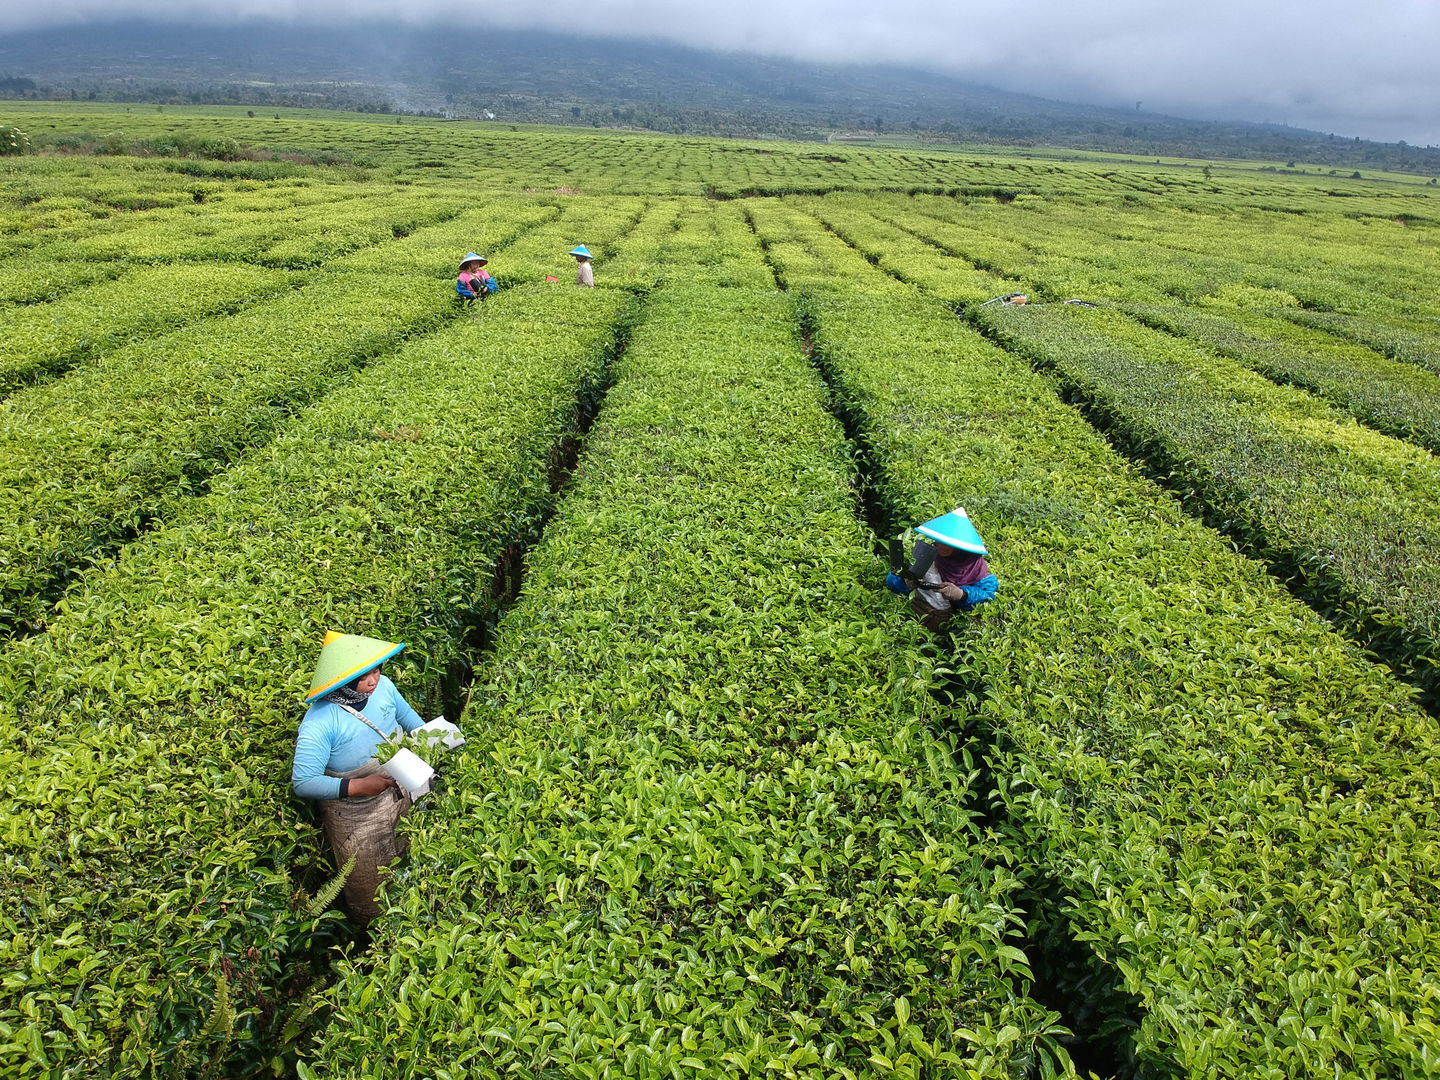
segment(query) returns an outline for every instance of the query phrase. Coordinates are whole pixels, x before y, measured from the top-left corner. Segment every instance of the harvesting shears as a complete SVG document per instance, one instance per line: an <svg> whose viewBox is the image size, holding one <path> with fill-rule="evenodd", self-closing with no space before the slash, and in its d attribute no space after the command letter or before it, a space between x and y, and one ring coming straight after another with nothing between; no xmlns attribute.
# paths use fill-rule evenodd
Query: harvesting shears
<svg viewBox="0 0 1440 1080"><path fill-rule="evenodd" d="M938 548L932 543L923 539L917 540L913 546L911 562L907 565L904 559L902 538L897 536L889 540L889 557L891 568L886 577L886 587L898 595L905 596L921 583L934 562Z"/></svg>

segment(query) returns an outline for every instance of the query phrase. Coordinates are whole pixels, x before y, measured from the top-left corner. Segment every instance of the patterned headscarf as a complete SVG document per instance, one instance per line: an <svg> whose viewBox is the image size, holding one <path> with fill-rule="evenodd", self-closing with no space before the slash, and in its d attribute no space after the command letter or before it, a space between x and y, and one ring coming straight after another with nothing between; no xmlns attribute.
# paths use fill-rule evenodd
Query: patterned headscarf
<svg viewBox="0 0 1440 1080"><path fill-rule="evenodd" d="M335 689L325 696L322 700L343 706L347 706L358 711L363 710L371 695L361 693L355 688L360 678L356 679Z"/></svg>

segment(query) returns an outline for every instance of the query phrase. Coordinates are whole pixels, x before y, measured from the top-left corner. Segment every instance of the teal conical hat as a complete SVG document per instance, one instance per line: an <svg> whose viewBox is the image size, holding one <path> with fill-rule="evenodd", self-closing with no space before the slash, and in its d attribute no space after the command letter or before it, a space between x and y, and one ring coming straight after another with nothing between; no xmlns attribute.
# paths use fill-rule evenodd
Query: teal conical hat
<svg viewBox="0 0 1440 1080"><path fill-rule="evenodd" d="M488 263L488 259L473 252L466 254L460 263L460 267L463 271L464 266L473 261L478 262L483 266Z"/></svg>
<svg viewBox="0 0 1440 1080"><path fill-rule="evenodd" d="M318 665L305 700L308 704L376 667L402 650L406 645L366 637L329 631L324 640Z"/></svg>
<svg viewBox="0 0 1440 1080"><path fill-rule="evenodd" d="M593 259L593 257L586 246L581 244L570 250L567 254Z"/></svg>
<svg viewBox="0 0 1440 1080"><path fill-rule="evenodd" d="M916 532L938 542L957 549L981 555L988 555L988 551L982 539L963 508L957 509L928 521L916 527Z"/></svg>

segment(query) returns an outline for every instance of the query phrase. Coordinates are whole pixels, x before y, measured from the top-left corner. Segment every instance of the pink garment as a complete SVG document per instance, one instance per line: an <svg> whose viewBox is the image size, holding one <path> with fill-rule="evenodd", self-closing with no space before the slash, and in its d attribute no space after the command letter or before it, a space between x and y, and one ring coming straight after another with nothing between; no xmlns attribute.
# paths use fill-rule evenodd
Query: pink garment
<svg viewBox="0 0 1440 1080"><path fill-rule="evenodd" d="M467 272L461 272L458 279L465 287L478 294L485 290L485 282L490 280L490 275L482 268L473 273Z"/></svg>
<svg viewBox="0 0 1440 1080"><path fill-rule="evenodd" d="M991 571L985 558L977 554L957 550L953 555L937 554L934 566L942 581L962 587L974 584L989 575Z"/></svg>

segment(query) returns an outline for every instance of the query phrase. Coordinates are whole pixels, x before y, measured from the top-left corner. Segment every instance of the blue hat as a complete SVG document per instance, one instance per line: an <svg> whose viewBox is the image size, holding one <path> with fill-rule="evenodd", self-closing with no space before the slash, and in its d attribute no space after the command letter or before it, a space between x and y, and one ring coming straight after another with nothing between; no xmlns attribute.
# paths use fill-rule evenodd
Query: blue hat
<svg viewBox="0 0 1440 1080"><path fill-rule="evenodd" d="M915 531L923 536L956 549L980 555L988 555L988 549L963 508L956 509L917 526Z"/></svg>
<svg viewBox="0 0 1440 1080"><path fill-rule="evenodd" d="M466 254L460 263L460 267L463 271L464 266L473 261L477 261L483 265L489 261L485 257L472 252Z"/></svg>
<svg viewBox="0 0 1440 1080"><path fill-rule="evenodd" d="M568 254L589 259L594 259L586 246L581 244L570 250Z"/></svg>

